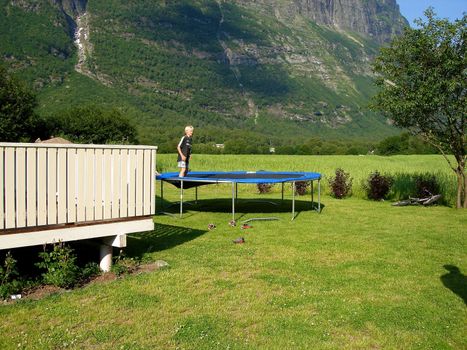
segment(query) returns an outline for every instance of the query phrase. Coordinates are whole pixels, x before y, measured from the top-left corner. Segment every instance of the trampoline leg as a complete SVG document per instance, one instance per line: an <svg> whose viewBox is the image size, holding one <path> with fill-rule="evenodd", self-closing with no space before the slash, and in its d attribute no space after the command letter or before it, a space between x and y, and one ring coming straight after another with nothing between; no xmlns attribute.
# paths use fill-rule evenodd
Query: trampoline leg
<svg viewBox="0 0 467 350"><path fill-rule="evenodd" d="M282 187L282 195L281 200L283 203L284 199L284 183L283 182L281 183Z"/></svg>
<svg viewBox="0 0 467 350"><path fill-rule="evenodd" d="M232 181L232 220L235 221L235 197L236 183L233 183Z"/></svg>
<svg viewBox="0 0 467 350"><path fill-rule="evenodd" d="M198 187L195 187L195 204L197 204L198 200Z"/></svg>
<svg viewBox="0 0 467 350"><path fill-rule="evenodd" d="M180 218L182 218L183 206L183 180L181 180L180 202Z"/></svg>
<svg viewBox="0 0 467 350"><path fill-rule="evenodd" d="M314 184L313 180L309 181L311 182L311 186L310 184L311 190L311 198L312 208L313 210L314 198Z"/></svg>
<svg viewBox="0 0 467 350"><path fill-rule="evenodd" d="M163 192L163 181L160 181L161 185L161 208L163 211L164 207L164 203Z"/></svg>
<svg viewBox="0 0 467 350"><path fill-rule="evenodd" d="M321 212L320 207L320 179L318 179L318 213L320 213Z"/></svg>
<svg viewBox="0 0 467 350"><path fill-rule="evenodd" d="M295 216L295 182L292 182L292 220L294 220Z"/></svg>

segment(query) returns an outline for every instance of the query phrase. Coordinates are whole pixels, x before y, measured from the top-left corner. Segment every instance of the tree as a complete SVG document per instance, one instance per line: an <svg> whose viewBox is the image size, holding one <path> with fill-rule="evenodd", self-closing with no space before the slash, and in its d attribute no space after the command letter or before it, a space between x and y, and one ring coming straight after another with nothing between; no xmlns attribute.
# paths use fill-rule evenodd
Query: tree
<svg viewBox="0 0 467 350"><path fill-rule="evenodd" d="M137 143L137 133L135 128L129 120L123 116L121 112L114 108L108 109L90 105L92 106L77 107L48 118L49 128L53 136L62 136L76 143L87 143L102 144L117 143L132 144Z"/></svg>
<svg viewBox="0 0 467 350"><path fill-rule="evenodd" d="M39 128L40 120L34 111L37 105L36 97L24 84L7 73L6 69L0 66L0 141L8 142L31 141L35 138L41 135L36 134Z"/></svg>
<svg viewBox="0 0 467 350"><path fill-rule="evenodd" d="M378 77L375 83L380 89L373 99L372 108L383 112L385 116L393 120L396 126L407 129L414 135L419 135L442 153L457 177L457 208L467 208L467 180L465 170L466 163L467 73L466 59L467 15L453 22L443 19L436 18L436 15L430 7L425 13L428 22L417 21L419 28L406 28L404 34L393 40L388 48L382 48L373 65L374 70ZM447 155L454 155L457 164L453 163Z"/></svg>

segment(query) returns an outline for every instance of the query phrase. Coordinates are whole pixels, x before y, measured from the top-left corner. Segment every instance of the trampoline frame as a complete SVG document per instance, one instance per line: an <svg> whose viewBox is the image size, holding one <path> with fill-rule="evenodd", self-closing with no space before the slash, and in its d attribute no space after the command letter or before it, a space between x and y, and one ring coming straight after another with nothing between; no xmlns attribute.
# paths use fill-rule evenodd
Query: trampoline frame
<svg viewBox="0 0 467 350"><path fill-rule="evenodd" d="M237 179L220 178L207 180L202 178L192 177L179 177L177 173L168 173L157 175L156 180L161 180L161 198L162 204L164 199L163 192L163 182L180 182L180 219L183 215L184 191L184 182L193 182L211 184L225 184L232 183L232 220L235 221L235 203L238 197L238 183L254 184L263 183L281 183L282 187L282 202L284 199L284 183L288 182L292 183L292 220L295 220L295 182L310 181L311 191L311 204L313 209L314 197L314 190L313 181L318 180L318 205L317 212L320 213L321 211L320 197L321 193L320 184L321 178L321 174L316 173L294 172L240 172L236 171L234 172L191 172L190 175L200 174L214 174L218 175L227 174L259 174L285 174L304 175L305 181L298 178L293 179L289 178L279 179L270 179L271 181L267 182L262 179L262 181L255 182L254 179L250 181L234 181ZM195 186L195 204L198 200L198 186ZM312 175L313 173L313 178L308 178Z"/></svg>

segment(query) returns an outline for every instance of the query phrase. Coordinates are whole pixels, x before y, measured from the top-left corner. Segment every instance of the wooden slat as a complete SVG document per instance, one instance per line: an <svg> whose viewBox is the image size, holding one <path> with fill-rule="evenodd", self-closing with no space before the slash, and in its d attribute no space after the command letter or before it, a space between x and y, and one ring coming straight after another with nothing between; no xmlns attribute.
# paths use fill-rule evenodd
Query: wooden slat
<svg viewBox="0 0 467 350"><path fill-rule="evenodd" d="M5 224L5 228L15 228L16 223L15 216L16 215L15 210L15 149L9 147L5 149L5 213L6 217Z"/></svg>
<svg viewBox="0 0 467 350"><path fill-rule="evenodd" d="M103 149L96 149L95 152L95 220L103 220L103 185L105 180L103 176Z"/></svg>
<svg viewBox="0 0 467 350"><path fill-rule="evenodd" d="M111 195L111 179L112 175L111 162L111 150L107 148L104 152L104 164L103 173L105 181L104 182L104 219L110 219L112 214L111 213L112 198Z"/></svg>
<svg viewBox="0 0 467 350"><path fill-rule="evenodd" d="M120 150L114 149L112 152L112 166L113 170L112 187L112 218L120 218L120 201L121 197L120 193L121 187L121 165Z"/></svg>
<svg viewBox="0 0 467 350"><path fill-rule="evenodd" d="M85 166L85 149L78 149L77 152L76 180L77 188L76 196L77 200L77 214L76 221L79 222L85 221L85 192L84 188Z"/></svg>
<svg viewBox="0 0 467 350"><path fill-rule="evenodd" d="M0 149L0 229L8 229L98 220L123 218L133 216L152 215L155 211L155 183L154 179L156 159L156 150L152 148L96 147L71 147L61 148L56 145L52 147L18 144L12 148L1 144Z"/></svg>
<svg viewBox="0 0 467 350"><path fill-rule="evenodd" d="M26 149L21 147L16 149L16 173L15 178L16 186L15 190L16 202L16 228L26 227Z"/></svg>
<svg viewBox="0 0 467 350"><path fill-rule="evenodd" d="M143 194L144 172L144 164L143 160L144 156L144 151L142 150L137 150L137 157L136 176L135 174L136 180L136 215L139 216L143 214Z"/></svg>
<svg viewBox="0 0 467 350"><path fill-rule="evenodd" d="M5 196L4 189L4 169L5 165L4 156L4 147L0 147L0 229L4 229L5 228L5 224L4 219L5 221L4 194Z"/></svg>
<svg viewBox="0 0 467 350"><path fill-rule="evenodd" d="M156 150L151 150L151 201L150 215L155 215L155 205L156 195L155 197L156 189L156 182L155 178L156 170L156 159L157 157Z"/></svg>
<svg viewBox="0 0 467 350"><path fill-rule="evenodd" d="M94 197L95 191L95 175L94 160L95 158L94 153L94 149L86 149L85 162L85 172L83 173L85 193L85 215L86 221L90 221L94 220L94 205L95 195Z"/></svg>
<svg viewBox="0 0 467 350"><path fill-rule="evenodd" d="M136 204L135 199L136 201L135 182L135 177L136 155L136 151L134 150L130 150L129 153L129 173L128 184L129 182L128 191L128 217L135 216L136 208Z"/></svg>
<svg viewBox="0 0 467 350"><path fill-rule="evenodd" d="M72 223L76 221L76 191L77 187L76 180L76 149L68 149L67 152L67 213L67 223Z"/></svg>
<svg viewBox="0 0 467 350"><path fill-rule="evenodd" d="M47 182L46 173L45 169L47 169L47 149L39 148L37 152L37 207L37 225L47 225Z"/></svg>
<svg viewBox="0 0 467 350"><path fill-rule="evenodd" d="M61 224L67 222L67 174L67 153L66 149L58 149L57 166L57 190L58 194L57 199L57 213L58 221L57 223Z"/></svg>
<svg viewBox="0 0 467 350"><path fill-rule="evenodd" d="M121 187L120 191L121 195L120 202L120 217L127 217L128 215L128 163L128 150L121 150L121 184L120 182Z"/></svg>
<svg viewBox="0 0 467 350"><path fill-rule="evenodd" d="M47 154L47 160L48 158L47 167L47 199L47 224L51 225L57 223L57 163L56 159L57 155L57 149L53 148L49 148Z"/></svg>
<svg viewBox="0 0 467 350"><path fill-rule="evenodd" d="M143 215L150 215L151 211L151 184L152 180L151 171L151 158L152 154L151 150L144 150L144 166L143 189Z"/></svg>
<svg viewBox="0 0 467 350"><path fill-rule="evenodd" d="M27 225L28 227L37 225L37 168L37 148L27 148L27 182L26 186L27 190Z"/></svg>

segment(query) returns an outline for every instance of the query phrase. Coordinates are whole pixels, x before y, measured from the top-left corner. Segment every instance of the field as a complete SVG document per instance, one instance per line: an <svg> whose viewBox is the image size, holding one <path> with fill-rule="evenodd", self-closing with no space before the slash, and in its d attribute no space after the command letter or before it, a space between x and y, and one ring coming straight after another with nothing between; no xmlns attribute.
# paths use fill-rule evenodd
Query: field
<svg viewBox="0 0 467 350"><path fill-rule="evenodd" d="M370 173L376 170L383 174L388 174L394 177L393 189L390 195L390 199L406 198L410 195L414 185L410 175L419 174L432 174L436 176L446 203L452 206L455 204L456 186L456 178L453 171L449 167L447 161L440 155L406 155L385 157L381 156L320 156L254 155L195 155L194 155L190 165L194 171L210 170L215 171L232 171L236 170L253 171L259 170L292 171L305 171L318 172L323 175L322 188L327 193L327 179L335 175L336 168L341 168L350 173L353 180L353 193L355 197L365 198L365 193L361 185L368 177ZM176 155L160 154L158 158L158 167L159 172L177 171L176 164ZM450 161L455 164L454 157ZM276 191L281 190L277 186Z"/></svg>
<svg viewBox="0 0 467 350"><path fill-rule="evenodd" d="M466 349L467 304L466 212L446 206L422 207L392 207L388 201L374 202L364 199L363 190L356 188L353 197L343 200L332 199L324 184L322 200L324 208L321 214L311 210L309 194L298 199L296 220L291 221L290 205L291 193L286 193L285 202L277 206L245 202L259 196L253 186L240 186L237 221L260 216L276 216L281 220L252 222L253 227L245 230L227 225L231 218L228 186L208 186L199 188L199 206L190 206L181 219L167 215L155 215L155 231L134 235L128 239L127 255L148 260L163 260L171 264L169 269L128 276L114 281L92 284L80 289L53 295L38 301L27 300L0 306L0 349L367 349ZM443 158L438 156L357 157L217 156L195 155L191 164L195 170L295 170L318 171L329 177L338 166L351 173L356 185L374 170L400 175L401 179L407 179L406 174L432 172L440 176L447 192L454 180ZM175 155L158 155L158 171L175 171ZM166 184L163 195L167 201L176 201L179 193ZM280 202L280 193L278 187L271 193L260 197ZM237 237L245 237L245 244L232 244ZM187 190L187 199L194 199L193 190ZM217 226L213 231L206 228L210 222Z"/></svg>

